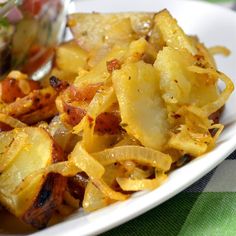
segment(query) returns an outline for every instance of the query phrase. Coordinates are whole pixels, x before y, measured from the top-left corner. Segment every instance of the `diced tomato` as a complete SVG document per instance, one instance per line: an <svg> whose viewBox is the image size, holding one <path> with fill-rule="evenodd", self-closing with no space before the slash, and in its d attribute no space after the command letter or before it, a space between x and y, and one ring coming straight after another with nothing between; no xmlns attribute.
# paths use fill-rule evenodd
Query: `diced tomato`
<svg viewBox="0 0 236 236"><path fill-rule="evenodd" d="M32 15L37 15L40 11L43 5L44 4L48 2L48 0L24 0L22 5L22 9L28 12L34 14Z"/></svg>
<svg viewBox="0 0 236 236"><path fill-rule="evenodd" d="M31 51L27 62L22 69L23 72L30 75L36 71L40 68L47 62L51 60L54 54L54 48L46 48L40 47L42 48L37 50L39 51Z"/></svg>

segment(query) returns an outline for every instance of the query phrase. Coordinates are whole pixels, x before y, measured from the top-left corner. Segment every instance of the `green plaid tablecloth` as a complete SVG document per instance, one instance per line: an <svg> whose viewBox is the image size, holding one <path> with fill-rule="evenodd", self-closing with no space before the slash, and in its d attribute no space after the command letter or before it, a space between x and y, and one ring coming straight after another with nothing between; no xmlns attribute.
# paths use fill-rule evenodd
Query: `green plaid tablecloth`
<svg viewBox="0 0 236 236"><path fill-rule="evenodd" d="M143 215L101 235L103 236L134 236L138 235L143 236L177 236L236 236L236 151L221 164L197 182L171 199ZM236 1L218 0L209 0L209 2L213 2L236 10Z"/></svg>

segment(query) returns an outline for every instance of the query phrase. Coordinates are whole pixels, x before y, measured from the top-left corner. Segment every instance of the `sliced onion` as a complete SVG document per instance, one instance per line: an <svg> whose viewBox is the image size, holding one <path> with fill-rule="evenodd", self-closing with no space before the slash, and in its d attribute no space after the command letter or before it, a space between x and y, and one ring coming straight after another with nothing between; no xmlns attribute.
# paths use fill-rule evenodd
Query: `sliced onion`
<svg viewBox="0 0 236 236"><path fill-rule="evenodd" d="M210 68L203 68L196 66L190 66L189 69L191 71L200 74L208 74L216 78L218 78L222 80L225 84L225 88L223 91L216 100L210 103L203 106L202 109L203 113L208 117L209 116L218 110L222 107L223 107L226 102L233 91L234 89L234 85L230 78L223 73Z"/></svg>
<svg viewBox="0 0 236 236"><path fill-rule="evenodd" d="M4 123L8 125L13 128L22 128L27 126L27 125L20 121L10 116L3 113L0 113L0 122Z"/></svg>
<svg viewBox="0 0 236 236"><path fill-rule="evenodd" d="M115 200L120 201L126 200L129 196L128 194L125 194L118 192L115 191L111 188L101 179L97 180L99 179L95 179L91 181L93 182L93 184L106 196L111 199Z"/></svg>
<svg viewBox="0 0 236 236"><path fill-rule="evenodd" d="M152 167L146 170L142 170L141 168L135 167L133 171L131 172L129 176L133 179L143 179L147 178L153 174L153 169Z"/></svg>
<svg viewBox="0 0 236 236"><path fill-rule="evenodd" d="M80 142L78 142L75 147L71 154L70 154L68 158L70 162L74 163L76 167L85 172L90 178L91 179L100 179L103 175L105 171L105 168L92 156L82 147Z"/></svg>
<svg viewBox="0 0 236 236"><path fill-rule="evenodd" d="M154 189L158 187L167 179L167 175L163 175L154 179L143 179L141 180L125 178L117 178L117 181L120 186L122 190L127 191L137 191L146 190L150 190Z"/></svg>
<svg viewBox="0 0 236 236"><path fill-rule="evenodd" d="M89 105L87 110L87 114L81 121L78 125L74 127L74 132L78 134L79 133L83 130L83 140L82 138L83 145L86 149L87 150L93 150L93 146L94 142L93 143L93 138L95 123L97 116L106 111L112 104L116 102L116 98L115 93L113 87L109 87L105 89L97 92Z"/></svg>
<svg viewBox="0 0 236 236"><path fill-rule="evenodd" d="M50 173L55 173L63 175L61 176L70 177L74 176L79 172L81 172L82 171L71 162L69 161L65 161L63 162L59 162L51 165L46 168L41 170L44 174L44 175Z"/></svg>
<svg viewBox="0 0 236 236"><path fill-rule="evenodd" d="M55 116L50 123L48 127L48 130L51 135L54 139L66 153L70 153L73 149L77 142L78 142L79 138L78 136L72 133L72 130L71 130L64 125L59 116Z"/></svg>
<svg viewBox="0 0 236 236"><path fill-rule="evenodd" d="M230 51L229 49L223 46L216 46L208 48L208 51L213 55L217 54L221 54L225 56L229 56L231 52Z"/></svg>
<svg viewBox="0 0 236 236"><path fill-rule="evenodd" d="M209 149L208 147L209 151L210 149L214 148L216 142L219 136L222 132L224 128L224 125L220 124L216 124L212 125L209 129L217 129L217 131L214 136L213 136L211 141L209 145Z"/></svg>
<svg viewBox="0 0 236 236"><path fill-rule="evenodd" d="M85 190L84 197L83 201L82 206L85 212L88 212L95 211L95 210L103 208L112 202L113 201L109 201L109 200L94 184L90 181L87 185Z"/></svg>
<svg viewBox="0 0 236 236"><path fill-rule="evenodd" d="M117 162L129 160L132 160L137 162L155 167L160 170L164 170L165 171L169 170L171 165L172 161L171 157L167 154L162 153L162 152L145 147L137 146L118 146L120 147L116 147L92 154L102 165L108 165Z"/></svg>

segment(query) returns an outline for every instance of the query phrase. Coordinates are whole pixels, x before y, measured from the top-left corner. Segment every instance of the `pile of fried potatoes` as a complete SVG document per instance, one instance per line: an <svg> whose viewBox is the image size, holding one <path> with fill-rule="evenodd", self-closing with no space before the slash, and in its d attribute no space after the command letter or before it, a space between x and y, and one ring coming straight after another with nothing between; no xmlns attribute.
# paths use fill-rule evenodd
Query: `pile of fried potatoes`
<svg viewBox="0 0 236 236"><path fill-rule="evenodd" d="M81 206L88 212L104 207L116 201L125 200L135 191L155 189L167 179L169 172L214 148L217 139L223 129L223 125L218 122L222 108L234 89L232 81L224 74L216 69L213 55L217 53L227 55L230 51L220 46L208 49L194 36L187 36L167 10L156 13L74 14L69 16L68 24L75 38L57 47L53 67L49 75L39 82L30 80L28 76L18 71L12 71L0 84L0 203L13 214L29 224L39 229L45 227L54 214L68 215ZM221 92L218 88L218 80L224 81L225 86Z"/></svg>

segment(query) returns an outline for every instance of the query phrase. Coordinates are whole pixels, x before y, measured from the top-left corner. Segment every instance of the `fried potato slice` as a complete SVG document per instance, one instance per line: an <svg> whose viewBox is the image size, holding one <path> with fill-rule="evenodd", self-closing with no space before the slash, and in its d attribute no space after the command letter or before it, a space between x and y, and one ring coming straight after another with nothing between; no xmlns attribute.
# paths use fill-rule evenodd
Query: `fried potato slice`
<svg viewBox="0 0 236 236"><path fill-rule="evenodd" d="M84 68L86 65L88 57L88 53L81 48L80 47L75 41L69 41L59 46L56 51L56 59L55 61L56 65L60 70L71 73L78 73L79 69L80 68Z"/></svg>
<svg viewBox="0 0 236 236"><path fill-rule="evenodd" d="M52 88L51 87L47 87L39 90L35 90L26 96L22 98L18 98L16 101L9 104L5 106L1 107L0 112L15 117L13 118L18 118L24 122L31 124L36 123L42 120L42 118L45 119L50 118L56 115L57 111L55 107L55 100L57 95L56 91ZM39 115L39 110L41 110L45 111L44 113ZM30 114L32 114L32 121L30 118ZM50 112L46 112L46 110L50 110ZM49 109L47 108L50 107Z"/></svg>
<svg viewBox="0 0 236 236"><path fill-rule="evenodd" d="M155 15L154 24L156 24L159 29L164 41L165 41L167 45L173 48L183 50L181 49L185 49L193 55L194 55L198 52L197 51L190 37L185 34L184 32L177 23L177 21L172 17L168 11L169 10L163 10Z"/></svg>
<svg viewBox="0 0 236 236"><path fill-rule="evenodd" d="M47 105L32 112L28 114L24 114L18 117L18 118L20 121L25 123L29 125L33 125L36 124L41 121L44 121L50 118L55 116L58 112L58 111L54 103Z"/></svg>
<svg viewBox="0 0 236 236"><path fill-rule="evenodd" d="M187 66L193 65L194 61L193 57L189 53L185 52L181 52L170 47L164 47L164 49L158 53L154 66L157 70L160 76L160 90L161 88L163 98L166 103L175 104L179 103L180 104L184 104L188 101L191 90L191 82L193 74L187 70Z"/></svg>
<svg viewBox="0 0 236 236"><path fill-rule="evenodd" d="M17 98L21 98L27 95L32 91L38 89L40 89L40 85L39 82L34 81L30 80L19 80L8 78L6 78L0 82L0 100L5 103L9 103L14 102Z"/></svg>
<svg viewBox="0 0 236 236"><path fill-rule="evenodd" d="M100 47L102 45L106 44L109 46L125 44L129 43L133 40L139 37L146 36L150 30L152 26L153 13L135 13L137 14L130 13L102 14L94 13L92 14L80 13L70 15L68 23L72 31L75 38L83 49L89 51L92 49Z"/></svg>
<svg viewBox="0 0 236 236"><path fill-rule="evenodd" d="M74 85L78 87L83 87L90 84L106 83L109 80L110 76L110 71L109 73L107 63L110 61L114 59L117 59L118 61L122 61L124 58L126 51L126 47L122 47L116 46L118 47L114 47L105 57L100 60L98 64L97 64L89 71L87 71L83 73L76 77L75 82L74 80Z"/></svg>
<svg viewBox="0 0 236 236"><path fill-rule="evenodd" d="M154 66L158 72L160 76L160 88L162 92L162 96L164 100L167 104L175 105L179 105L195 103L196 105L201 106L215 100L218 96L218 91L216 83L209 83L206 75L198 75L190 71L189 71L188 67L196 63L196 59L189 52L185 51L180 51L175 49L171 47L164 47L158 54Z"/></svg>
<svg viewBox="0 0 236 236"><path fill-rule="evenodd" d="M184 154L189 154L195 157L199 156L203 154L207 151L208 145L208 143L201 140L199 140L196 138L191 137L190 133L187 129L186 126L183 126L179 128L181 129L179 133L175 134L174 133L168 142L168 146L172 148L174 148L181 151Z"/></svg>
<svg viewBox="0 0 236 236"><path fill-rule="evenodd" d="M0 203L4 206L13 214L35 227L40 228L45 227L52 214L62 200L62 195L65 188L65 178L59 175L51 174L46 176L40 175L32 179L29 185L15 193L16 189L28 175L55 162L63 160L63 153L60 148L59 149L46 131L40 128L26 127L0 133L0 144L1 162L4 162L4 159L8 161L7 164L2 171L0 177Z"/></svg>
<svg viewBox="0 0 236 236"><path fill-rule="evenodd" d="M140 62L126 64L119 70L114 71L112 78L113 83L119 104L122 121L121 126L130 134L140 141L145 146L161 150L166 141L168 131L167 113L162 100L159 88L159 77L155 69L149 64L144 63L143 61L138 61Z"/></svg>

